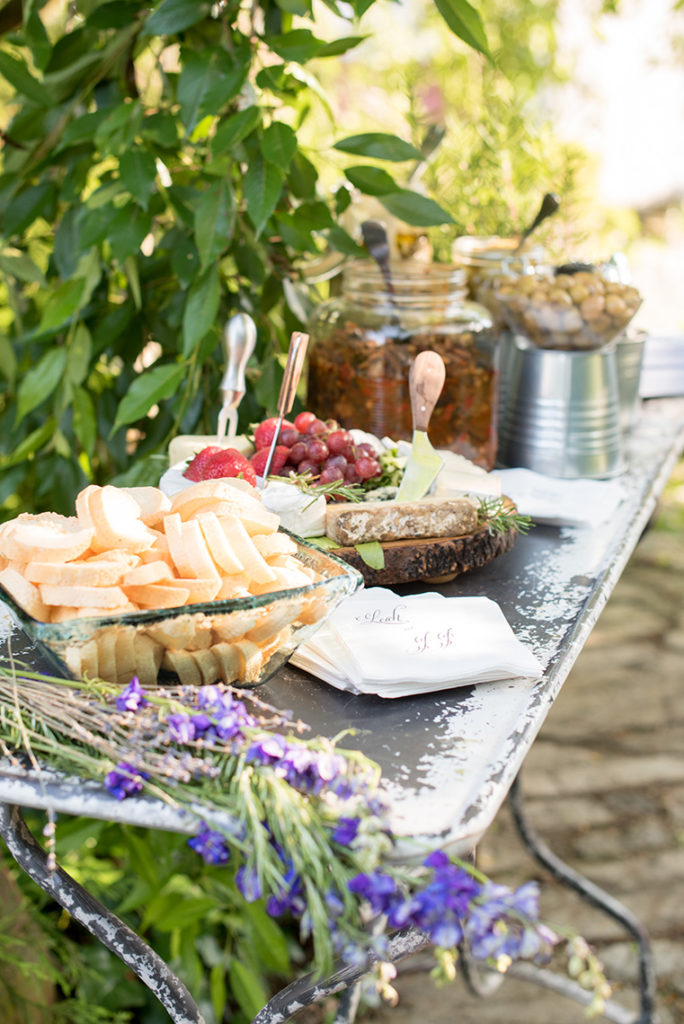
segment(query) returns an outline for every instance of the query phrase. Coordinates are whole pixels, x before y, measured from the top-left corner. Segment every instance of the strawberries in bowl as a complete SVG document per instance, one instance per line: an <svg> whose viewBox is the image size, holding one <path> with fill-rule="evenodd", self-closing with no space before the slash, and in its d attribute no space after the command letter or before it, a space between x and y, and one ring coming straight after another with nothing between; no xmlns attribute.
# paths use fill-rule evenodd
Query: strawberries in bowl
<svg viewBox="0 0 684 1024"><path fill-rule="evenodd" d="M188 479L194 482L225 477L241 477L252 485L256 486L256 471L248 459L235 449L209 446L200 451L190 462L182 474Z"/></svg>

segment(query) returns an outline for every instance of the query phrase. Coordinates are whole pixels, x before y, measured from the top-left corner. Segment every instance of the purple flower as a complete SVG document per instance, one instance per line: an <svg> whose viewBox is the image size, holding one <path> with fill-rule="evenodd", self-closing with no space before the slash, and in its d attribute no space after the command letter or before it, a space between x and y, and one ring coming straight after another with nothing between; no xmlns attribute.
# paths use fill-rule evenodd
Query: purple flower
<svg viewBox="0 0 684 1024"><path fill-rule="evenodd" d="M473 905L465 930L473 956L479 959L493 958L503 955L516 959L534 957L548 950L558 940L555 934L538 923L538 885L530 881L515 891L490 882L483 886L479 897Z"/></svg>
<svg viewBox="0 0 684 1024"><path fill-rule="evenodd" d="M246 758L248 762L253 762L259 765L269 765L281 759L287 750L287 742L283 736L279 734L268 734L253 742L247 750Z"/></svg>
<svg viewBox="0 0 684 1024"><path fill-rule="evenodd" d="M166 722L169 732L170 738L176 742L181 743L188 743L194 740L196 735L193 721L187 714L177 713L168 716Z"/></svg>
<svg viewBox="0 0 684 1024"><path fill-rule="evenodd" d="M104 781L106 787L118 800L122 800L128 796L141 791L143 780L149 778L148 773L140 771L128 762L119 762L114 769L107 774Z"/></svg>
<svg viewBox="0 0 684 1024"><path fill-rule="evenodd" d="M144 692L140 684L137 676L133 676L130 682L120 693L116 700L116 708L120 711L131 711L136 712L140 709L148 705Z"/></svg>
<svg viewBox="0 0 684 1024"><path fill-rule="evenodd" d="M340 817L336 827L332 834L332 839L342 845L348 846L352 844L357 835L360 824L360 819L354 818Z"/></svg>
<svg viewBox="0 0 684 1024"><path fill-rule="evenodd" d="M260 880L256 869L243 865L238 869L235 879L238 890L248 902L253 902L261 898L262 894L262 889Z"/></svg>
<svg viewBox="0 0 684 1024"><path fill-rule="evenodd" d="M349 881L348 887L351 892L368 901L374 913L385 913L393 906L393 899L397 892L397 883L392 876L379 872L360 873Z"/></svg>
<svg viewBox="0 0 684 1024"><path fill-rule="evenodd" d="M269 897L266 908L269 915L273 917L279 917L288 912L295 917L303 919L306 912L306 903L303 893L303 887L302 882L294 867L290 867L284 877L284 883L279 892Z"/></svg>
<svg viewBox="0 0 684 1024"><path fill-rule="evenodd" d="M206 863L210 865L223 865L227 863L230 857L230 851L225 836L221 833L211 829L207 823L203 821L199 832L188 840L188 845L196 852L201 855Z"/></svg>

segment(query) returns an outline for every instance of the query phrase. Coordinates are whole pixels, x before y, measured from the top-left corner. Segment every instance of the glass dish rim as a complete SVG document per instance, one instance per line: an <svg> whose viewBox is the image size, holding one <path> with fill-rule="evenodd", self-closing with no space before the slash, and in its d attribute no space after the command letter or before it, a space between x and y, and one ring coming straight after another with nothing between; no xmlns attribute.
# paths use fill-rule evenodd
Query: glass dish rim
<svg viewBox="0 0 684 1024"><path fill-rule="evenodd" d="M46 622L33 618L0 583L0 599L9 608L32 639L37 639L44 643L67 640L74 629L96 632L99 628L116 625L133 626L152 624L160 621L178 618L184 615L219 614L225 615L266 607L274 602L290 598L304 597L321 590L334 589L337 581L346 581L347 585L355 584L349 593L353 593L364 585L363 576L359 571L332 552L318 546L280 526L279 531L291 537L299 547L311 550L319 557L328 560L343 571L306 585L244 597L175 606L171 608L148 609L120 614L89 616L67 619L60 622Z"/></svg>

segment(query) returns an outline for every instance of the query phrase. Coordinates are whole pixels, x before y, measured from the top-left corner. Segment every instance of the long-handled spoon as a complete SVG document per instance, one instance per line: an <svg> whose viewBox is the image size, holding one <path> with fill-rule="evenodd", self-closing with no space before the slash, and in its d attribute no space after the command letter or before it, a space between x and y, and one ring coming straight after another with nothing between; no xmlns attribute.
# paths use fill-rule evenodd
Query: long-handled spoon
<svg viewBox="0 0 684 1024"><path fill-rule="evenodd" d="M392 310L392 321L398 324L399 318L396 304L395 293L390 266L390 246L385 225L379 221L370 219L360 223L364 246L369 254L375 261L381 271Z"/></svg>
<svg viewBox="0 0 684 1024"><path fill-rule="evenodd" d="M521 250L530 235L538 228L541 223L556 212L560 205L560 199L554 193L546 193L543 198L540 208L535 218L522 234L512 255L517 255Z"/></svg>

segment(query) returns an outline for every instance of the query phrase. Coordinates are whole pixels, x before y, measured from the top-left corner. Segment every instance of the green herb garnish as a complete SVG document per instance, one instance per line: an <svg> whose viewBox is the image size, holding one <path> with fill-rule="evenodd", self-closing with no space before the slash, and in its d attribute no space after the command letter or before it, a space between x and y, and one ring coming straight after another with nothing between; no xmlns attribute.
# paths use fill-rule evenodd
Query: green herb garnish
<svg viewBox="0 0 684 1024"><path fill-rule="evenodd" d="M527 533L532 525L531 517L520 514L514 506L507 502L506 498L488 499L481 498L479 503L478 510L478 525L487 526L491 535L503 535L511 531L516 531L523 534Z"/></svg>

